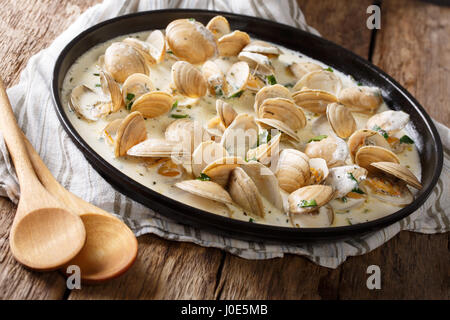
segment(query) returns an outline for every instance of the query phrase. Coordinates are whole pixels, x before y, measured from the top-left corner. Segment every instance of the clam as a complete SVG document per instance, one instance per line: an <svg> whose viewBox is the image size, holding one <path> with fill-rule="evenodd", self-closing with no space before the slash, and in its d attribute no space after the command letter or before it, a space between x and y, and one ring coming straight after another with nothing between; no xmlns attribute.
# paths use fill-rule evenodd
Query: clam
<svg viewBox="0 0 450 320"><path fill-rule="evenodd" d="M231 105L227 103L222 100L217 100L216 103L216 110L220 120L221 124L226 128L232 123L237 116L238 114Z"/></svg>
<svg viewBox="0 0 450 320"><path fill-rule="evenodd" d="M321 66L315 63L311 62L303 61L305 62L295 62L289 65L288 67L297 80L301 79L306 74L314 71L318 71L323 69Z"/></svg>
<svg viewBox="0 0 450 320"><path fill-rule="evenodd" d="M355 161L355 156L360 147L365 146L378 146L390 150L390 146L386 139L382 136L376 131L371 130L367 129L361 129L356 131L352 134L348 140L348 144L349 152L353 162Z"/></svg>
<svg viewBox="0 0 450 320"><path fill-rule="evenodd" d="M181 59L193 64L200 64L213 57L217 54L217 43L212 32L202 24L194 19L178 19L171 22L166 28L166 36L167 42L174 55Z"/></svg>
<svg viewBox="0 0 450 320"><path fill-rule="evenodd" d="M321 207L325 205L333 198L334 192L331 186L323 185L310 185L298 189L290 194L288 198L289 207L289 211L290 215L301 214L312 212L317 210Z"/></svg>
<svg viewBox="0 0 450 320"><path fill-rule="evenodd" d="M327 112L326 111L328 104L338 102L337 98L332 94L323 90L319 90L303 89L303 90L295 92L291 95L293 99L297 105L311 112L323 114Z"/></svg>
<svg viewBox="0 0 450 320"><path fill-rule="evenodd" d="M345 211L362 206L366 202L367 198L367 194L362 192L361 190L358 190L358 192L350 192L343 197L334 199L329 203L333 208L336 211L344 212Z"/></svg>
<svg viewBox="0 0 450 320"><path fill-rule="evenodd" d="M213 181L224 187L227 185L230 175L230 174L236 167L240 166L244 162L241 158L237 157L225 157L216 160L207 165L203 170L202 173L209 177Z"/></svg>
<svg viewBox="0 0 450 320"><path fill-rule="evenodd" d="M403 206L407 205L414 200L414 196L408 188L405 182L391 177L386 175L369 175L365 181L361 184L361 188L367 193L371 196L377 199L388 203L392 205Z"/></svg>
<svg viewBox="0 0 450 320"><path fill-rule="evenodd" d="M228 205L196 195L190 192L188 192L179 188L174 187L170 190L172 199L173 198L178 201L196 208L209 212L223 216L230 217L230 210Z"/></svg>
<svg viewBox="0 0 450 320"><path fill-rule="evenodd" d="M147 135L146 127L144 118L140 112L132 112L125 118L123 120L119 126L114 144L114 149L115 157L121 157L126 155L128 150L132 147L146 139Z"/></svg>
<svg viewBox="0 0 450 320"><path fill-rule="evenodd" d="M308 143L305 149L305 154L312 158L320 158L324 159L327 163L328 167L331 167L343 165L345 161L349 154L347 145L344 140L337 137L330 136L318 141L312 141Z"/></svg>
<svg viewBox="0 0 450 320"><path fill-rule="evenodd" d="M272 162L273 157L278 157L279 151L279 145L281 138L281 134L279 133L271 137L270 142L260 144L258 147L248 150L246 159L255 160L264 165L267 165Z"/></svg>
<svg viewBox="0 0 450 320"><path fill-rule="evenodd" d="M155 62L158 63L163 62L166 51L166 42L164 34L159 30L153 30L149 35L146 40L146 42L148 45L149 49L149 53Z"/></svg>
<svg viewBox="0 0 450 320"><path fill-rule="evenodd" d="M142 157L168 158L172 156L177 149L177 142L170 141L163 139L150 138L143 141L139 143L128 149L127 153L129 156Z"/></svg>
<svg viewBox="0 0 450 320"><path fill-rule="evenodd" d="M256 145L258 137L258 126L255 121L254 117L247 114L239 114L227 128L222 135L221 144L231 155L238 156L244 158L250 148Z"/></svg>
<svg viewBox="0 0 450 320"><path fill-rule="evenodd" d="M230 156L228 153L220 144L210 140L209 141L205 141L199 144L192 154L192 171L195 177L198 177L206 166L210 163L218 159Z"/></svg>
<svg viewBox="0 0 450 320"><path fill-rule="evenodd" d="M94 91L88 87L84 85L79 85L73 89L70 96L69 105L70 109L75 112L81 117L89 121L96 121L105 116L109 114L112 110L112 103L107 101L103 101L99 100L99 95Z"/></svg>
<svg viewBox="0 0 450 320"><path fill-rule="evenodd" d="M285 98L268 98L270 99L265 99L259 107L258 116L261 119L275 119L280 121L286 124L290 129L295 130L301 129L305 127L307 122L306 118L302 110L296 106L293 101Z"/></svg>
<svg viewBox="0 0 450 320"><path fill-rule="evenodd" d="M376 114L369 119L366 124L366 128L373 130L379 131L380 129L388 133L396 132L404 128L408 123L410 118L408 114L402 111L397 111L389 110Z"/></svg>
<svg viewBox="0 0 450 320"><path fill-rule="evenodd" d="M412 172L406 167L394 162L374 162L370 165L380 170L386 174L393 176L405 182L409 185L415 188L420 190L423 186Z"/></svg>
<svg viewBox="0 0 450 320"><path fill-rule="evenodd" d="M212 118L207 122L206 131L211 135L211 139L215 141L216 142L220 142L221 139L224 131L226 129L224 125L223 125L219 116L217 116Z"/></svg>
<svg viewBox="0 0 450 320"><path fill-rule="evenodd" d="M204 198L219 202L225 204L232 204L233 202L229 194L223 187L216 183L212 181L190 180L184 180L186 181L176 182L175 186L185 191L196 195Z"/></svg>
<svg viewBox="0 0 450 320"><path fill-rule="evenodd" d="M220 56L237 56L246 45L250 43L250 39L249 35L245 32L237 30L233 32L224 35L218 39L218 47Z"/></svg>
<svg viewBox="0 0 450 320"><path fill-rule="evenodd" d="M269 57L270 58L279 56L282 52L279 48L269 43L263 41L257 40L253 41L252 41L245 46L242 50L242 51L247 52L251 52L265 55Z"/></svg>
<svg viewBox="0 0 450 320"><path fill-rule="evenodd" d="M156 61L150 54L150 45L146 42L139 40L135 38L130 37L124 39L123 42L131 46L137 51L138 51L145 60L147 64L151 65L156 63Z"/></svg>
<svg viewBox="0 0 450 320"><path fill-rule="evenodd" d="M113 79L111 75L105 71L104 72L103 70L99 72L101 87L104 94L110 98L112 109L111 111L114 112L118 111L123 105L121 90L117 82Z"/></svg>
<svg viewBox="0 0 450 320"><path fill-rule="evenodd" d="M206 61L202 67L202 73L212 96L222 96L226 94L226 86L225 77L223 73L220 69L214 62L210 61Z"/></svg>
<svg viewBox="0 0 450 320"><path fill-rule="evenodd" d="M356 129L356 122L352 114L348 108L341 104L337 103L332 103L327 106L326 114L329 123L334 132L341 138L348 138Z"/></svg>
<svg viewBox="0 0 450 320"><path fill-rule="evenodd" d="M355 163L361 167L365 168L370 172L374 171L374 168L370 166L371 163L378 162L393 162L399 164L400 162L398 157L391 151L387 149L377 146L362 146L357 152L355 156Z"/></svg>
<svg viewBox="0 0 450 320"><path fill-rule="evenodd" d="M273 74L274 70L274 68L271 62L267 56L258 53L248 52L247 52L241 51L238 56L239 60L247 62L251 69L253 69L255 72L265 76Z"/></svg>
<svg viewBox="0 0 450 320"><path fill-rule="evenodd" d="M353 190L358 189L360 183L367 178L367 170L356 165L349 165L345 166L336 167L329 169L329 174L326 180L325 179L325 184L330 185L335 191L334 198L341 198L345 196Z"/></svg>
<svg viewBox="0 0 450 320"><path fill-rule="evenodd" d="M178 119L173 122L166 128L165 133L165 140L181 143L181 147L183 148L182 154L190 156L197 146L204 141L209 140L209 136L205 131L200 123L187 119Z"/></svg>
<svg viewBox="0 0 450 320"><path fill-rule="evenodd" d="M313 90L319 90L327 92L335 96L339 93L342 87L342 83L339 77L332 72L324 70L316 70L318 71L313 71L306 74L296 83L293 89L294 91L298 91L304 88L307 88Z"/></svg>
<svg viewBox="0 0 450 320"><path fill-rule="evenodd" d="M206 26L206 27L214 36L216 40L217 40L223 36L231 32L228 20L224 17L222 16L216 16L210 20Z"/></svg>
<svg viewBox="0 0 450 320"><path fill-rule="evenodd" d="M309 157L305 154L297 150L293 149L285 149L281 151L276 170L275 169L275 174L278 179L279 184L282 189L290 193L304 186L309 184L310 180L310 176Z"/></svg>
<svg viewBox="0 0 450 320"><path fill-rule="evenodd" d="M294 227L305 228L313 228L328 227L332 225L334 220L334 212L333 208L329 205L324 205L318 209L318 210L306 213L290 215L291 222Z"/></svg>
<svg viewBox="0 0 450 320"><path fill-rule="evenodd" d="M126 106L130 105L131 106L134 102L138 98L147 93L156 90L151 80L146 74L136 73L131 75L127 78L123 84L122 89L122 99Z"/></svg>
<svg viewBox="0 0 450 320"><path fill-rule="evenodd" d="M329 174L329 170L327 164L325 160L320 158L312 158L307 162L309 163L310 173L310 179L308 184L319 184L327 178Z"/></svg>
<svg viewBox="0 0 450 320"><path fill-rule="evenodd" d="M167 92L157 91L152 91L142 95L133 102L130 109L132 112L139 111L144 117L149 118L154 118L169 112L171 109L174 102L173 96Z"/></svg>
<svg viewBox="0 0 450 320"><path fill-rule="evenodd" d="M245 62L235 62L230 68L227 72L226 76L227 88L228 95L231 97L246 89L248 81L250 77L250 70L248 64Z"/></svg>
<svg viewBox="0 0 450 320"><path fill-rule="evenodd" d="M104 68L113 78L116 82L123 83L131 74L138 73L149 74L149 69L142 55L130 45L122 42L114 42L106 49L104 57Z"/></svg>
<svg viewBox="0 0 450 320"><path fill-rule="evenodd" d="M281 195L279 186L278 181L274 173L267 167L259 162L255 161L250 161L241 165L241 167L253 181L261 194L264 197L272 204L277 208L282 211L284 210L283 205L283 200Z"/></svg>
<svg viewBox="0 0 450 320"><path fill-rule="evenodd" d="M195 67L191 64L187 62L183 61L178 61L172 65L171 73L172 75L172 82L178 93L193 98L201 97L205 95L207 90L207 84L201 72Z"/></svg>
<svg viewBox="0 0 450 320"><path fill-rule="evenodd" d="M258 217L264 218L265 214L263 203L259 192L254 182L241 167L235 167L231 172L228 185L228 190L234 202L241 206L245 211L250 213Z"/></svg>
<svg viewBox="0 0 450 320"><path fill-rule="evenodd" d="M254 109L256 113L257 114L258 114L260 106L265 99L274 98L278 98L292 99L290 91L285 87L279 84L275 84L275 85L266 86L259 90L255 96Z"/></svg>
<svg viewBox="0 0 450 320"><path fill-rule="evenodd" d="M262 119L256 119L256 121L262 128L267 129L275 129L283 133L293 140L297 142L301 142L296 132L294 131L287 125L283 122L279 120L275 119L264 118Z"/></svg>
<svg viewBox="0 0 450 320"><path fill-rule="evenodd" d="M248 80L246 89L247 88L249 90L258 92L260 90L266 85L266 81L262 80L260 76L250 74L249 80Z"/></svg>
<svg viewBox="0 0 450 320"><path fill-rule="evenodd" d="M350 108L350 110L354 112L369 113L374 113L378 108L383 101L380 90L377 88L362 86L357 87L349 87L342 90L338 95L339 102Z"/></svg>
<svg viewBox="0 0 450 320"><path fill-rule="evenodd" d="M121 123L122 123L123 119L116 119L108 123L108 124L103 130L101 135L104 139L107 144L111 146L113 146L116 138L117 133Z"/></svg>

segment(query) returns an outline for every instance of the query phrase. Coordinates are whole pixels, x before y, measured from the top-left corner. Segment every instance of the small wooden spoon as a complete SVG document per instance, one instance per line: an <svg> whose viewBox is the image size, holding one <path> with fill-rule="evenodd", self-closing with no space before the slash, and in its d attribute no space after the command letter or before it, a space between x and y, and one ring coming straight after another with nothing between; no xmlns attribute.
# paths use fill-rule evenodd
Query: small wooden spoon
<svg viewBox="0 0 450 320"><path fill-rule="evenodd" d="M70 192L58 183L32 146L28 139L24 136L26 147L35 171L41 182L48 191L56 198L64 202L67 209L74 213L79 214L85 226L87 237L86 243L80 253L67 265L76 265L80 267L82 281L86 283L92 283L105 281L118 276L122 274L130 268L136 258L138 249L137 240L132 231L119 219L107 212L83 200Z"/></svg>
<svg viewBox="0 0 450 320"><path fill-rule="evenodd" d="M0 78L0 123L2 132L13 161L20 185L21 196L10 233L9 241L12 254L21 263L30 268L41 271L57 269L71 260L79 253L85 243L86 235L84 225L80 217L76 214L66 210L42 185L36 176L28 156L23 140L21 131L16 121L2 81Z"/></svg>

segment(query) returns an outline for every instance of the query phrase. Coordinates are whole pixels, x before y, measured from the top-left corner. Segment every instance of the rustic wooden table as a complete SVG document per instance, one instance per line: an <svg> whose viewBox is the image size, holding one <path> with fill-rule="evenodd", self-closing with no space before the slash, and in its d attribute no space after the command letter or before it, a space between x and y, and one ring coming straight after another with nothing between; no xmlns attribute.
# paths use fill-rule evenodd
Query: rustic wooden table
<svg viewBox="0 0 450 320"><path fill-rule="evenodd" d="M283 258L266 261L251 261L242 259L219 250L185 243L167 241L152 235L139 237L139 256L134 266L124 276L103 285L85 286L80 290L66 290L65 279L58 273L37 273L26 270L13 259L8 248L8 234L15 210L14 205L0 197L0 299L234 299L362 299L449 298L448 272L449 268L449 234L427 235L403 232L381 247L366 255L352 258L335 270L320 267L301 257L289 255ZM366 8L374 2L370 0L333 1L297 0L308 21L325 37L370 60L395 78L417 98L432 116L449 126L450 78L446 72L450 72L450 7L441 7L423 2L406 0L378 0L382 8L381 30L374 32L366 28ZM21 71L31 56L46 47L86 9L100 0L40 0L24 1L0 0L1 7L0 16L0 73L8 86L16 85ZM380 265L382 275L382 289L370 291L366 286L366 268L372 264Z"/></svg>

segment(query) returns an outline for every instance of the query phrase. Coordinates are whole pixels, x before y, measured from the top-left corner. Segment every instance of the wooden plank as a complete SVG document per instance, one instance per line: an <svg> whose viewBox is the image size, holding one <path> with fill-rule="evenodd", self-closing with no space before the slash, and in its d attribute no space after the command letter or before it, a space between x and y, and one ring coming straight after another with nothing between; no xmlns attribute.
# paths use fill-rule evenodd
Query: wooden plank
<svg viewBox="0 0 450 320"><path fill-rule="evenodd" d="M316 1L318 0L297 0L298 4L305 16L307 23L318 30L323 37L336 43L352 51L366 59L368 58L370 44L371 30L366 28L366 20L368 16L366 12L367 7L373 3L373 0L348 0L344 1L326 0Z"/></svg>

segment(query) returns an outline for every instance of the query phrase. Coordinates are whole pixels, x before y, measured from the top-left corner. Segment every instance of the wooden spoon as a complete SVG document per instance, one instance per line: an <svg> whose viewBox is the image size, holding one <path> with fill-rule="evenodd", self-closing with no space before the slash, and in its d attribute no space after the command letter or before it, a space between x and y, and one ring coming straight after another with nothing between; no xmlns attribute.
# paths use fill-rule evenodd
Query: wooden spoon
<svg viewBox="0 0 450 320"><path fill-rule="evenodd" d="M67 265L76 265L80 267L81 273L81 280L86 283L92 283L105 281L118 276L122 274L130 268L136 258L138 249L137 240L132 231L119 219L107 212L83 200L70 192L58 183L32 146L28 139L24 136L26 147L35 171L41 182L48 191L56 198L64 202L67 209L81 217L85 226L87 237L86 243L80 253Z"/></svg>
<svg viewBox="0 0 450 320"><path fill-rule="evenodd" d="M42 185L36 176L28 156L23 140L21 131L16 121L2 81L0 78L0 123L4 138L12 158L19 181L21 194L15 217L10 232L9 242L12 254L21 263L30 268L41 271L57 269L71 260L79 253L85 242L86 234L82 219L76 214L66 210Z"/></svg>

